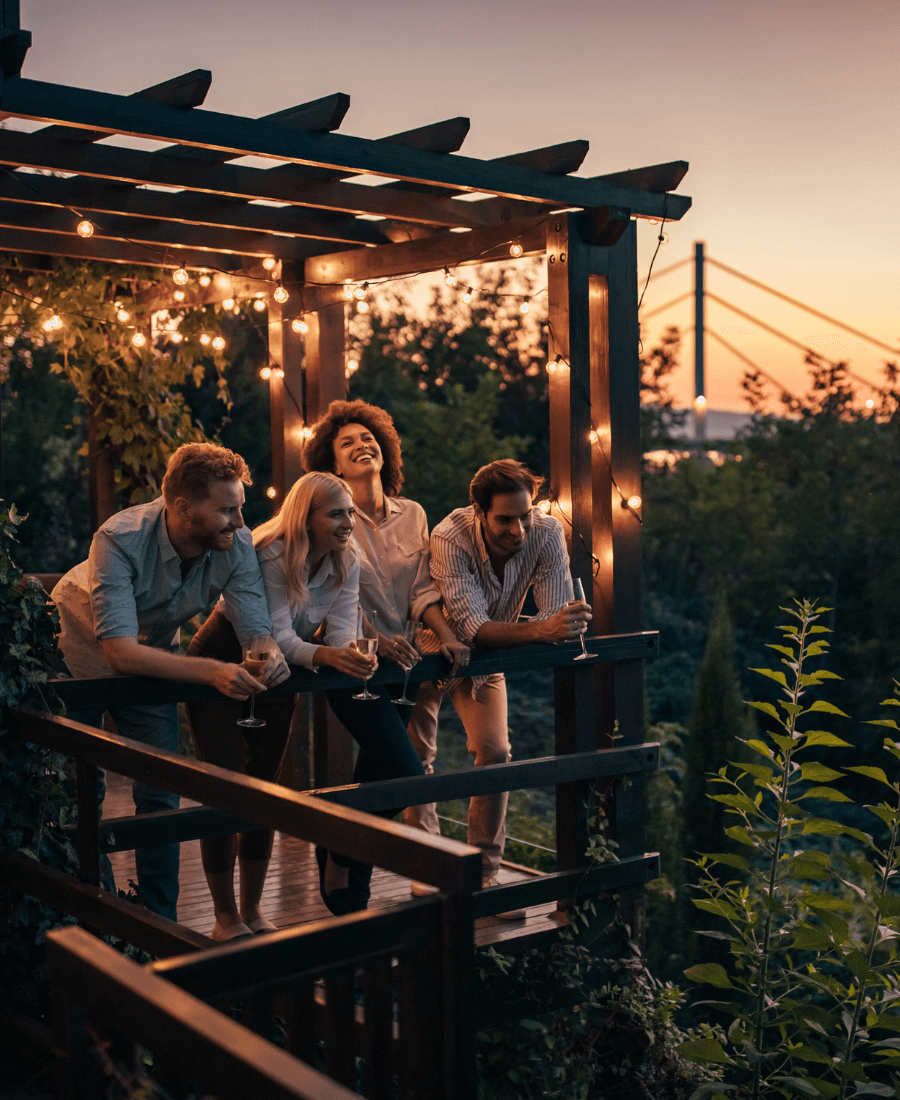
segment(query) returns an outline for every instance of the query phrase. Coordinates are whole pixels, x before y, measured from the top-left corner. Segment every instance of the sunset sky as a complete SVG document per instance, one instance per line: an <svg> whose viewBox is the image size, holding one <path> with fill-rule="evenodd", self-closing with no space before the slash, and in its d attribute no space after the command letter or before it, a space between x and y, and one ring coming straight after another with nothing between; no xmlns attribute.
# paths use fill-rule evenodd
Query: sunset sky
<svg viewBox="0 0 900 1100"><path fill-rule="evenodd" d="M897 51L900 7L890 0L752 0L748 2L624 0L304 0L78 0L22 0L22 25L34 34L23 76L125 94L195 68L212 69L213 83L205 107L254 117L341 90L353 99L341 132L374 138L460 114L473 119L463 153L479 157L497 156L577 138L588 138L592 148L580 173L587 176L679 158L692 165L680 189L695 203L658 254L657 268L689 256L694 240L705 240L711 256L897 347L900 340L897 300L900 245ZM874 381L884 355L832 328L712 269L707 280L711 291L833 358L850 358L854 370ZM801 354L710 303L707 324L788 386L802 385ZM740 364L709 339L707 393L712 407L740 409ZM690 269L651 282L644 304L648 311L691 288ZM665 323L691 324L690 304L649 321L645 339L651 342ZM646 273L656 231L642 223L639 229L641 272ZM688 335L678 396L686 402L691 392L691 340Z"/></svg>

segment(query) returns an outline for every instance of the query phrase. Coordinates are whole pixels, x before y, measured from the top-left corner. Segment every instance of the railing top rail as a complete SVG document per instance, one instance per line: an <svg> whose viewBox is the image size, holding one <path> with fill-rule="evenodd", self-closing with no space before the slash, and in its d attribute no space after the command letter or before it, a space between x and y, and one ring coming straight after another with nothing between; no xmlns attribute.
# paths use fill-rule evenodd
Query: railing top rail
<svg viewBox="0 0 900 1100"><path fill-rule="evenodd" d="M49 682L70 710L93 711L107 707L193 701L220 697L216 689L204 685L134 676L91 679L60 679ZM581 648L577 642L554 645L539 645L503 650L473 649L470 664L460 675L471 676L541 670L571 665ZM630 660L658 655L659 632L648 631L586 639L587 649L607 661ZM358 680L324 667L317 673L294 667L291 678L268 691L273 694L312 692L358 685ZM440 655L425 656L409 674L412 682L445 678L449 675L449 663ZM397 680L397 668L391 661L384 661L372 678L372 683L388 683Z"/></svg>
<svg viewBox="0 0 900 1100"><path fill-rule="evenodd" d="M236 812L254 822L436 886L449 893L468 893L481 887L481 852L476 848L286 788L168 752L67 719L24 708L8 708L5 724L11 733L54 750L158 786L227 812Z"/></svg>

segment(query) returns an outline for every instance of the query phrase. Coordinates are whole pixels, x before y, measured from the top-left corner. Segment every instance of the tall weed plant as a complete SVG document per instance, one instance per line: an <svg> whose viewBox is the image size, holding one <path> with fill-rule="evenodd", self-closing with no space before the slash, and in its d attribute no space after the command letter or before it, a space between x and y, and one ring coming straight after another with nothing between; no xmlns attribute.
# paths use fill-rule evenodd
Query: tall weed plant
<svg viewBox="0 0 900 1100"><path fill-rule="evenodd" d="M703 1001L732 1020L724 1040L709 1036L681 1043L680 1052L687 1060L724 1067L723 1080L698 1087L690 1100L717 1100L786 1097L895 1097L900 1095L900 967L896 942L900 929L900 896L897 892L900 822L900 743L893 733L884 740L884 766L855 764L836 769L818 758L824 749L852 759L852 744L831 732L816 727L823 716L848 717L834 705L812 694L837 675L815 664L828 655L827 628L816 621L830 609L805 600L785 611L792 621L781 627L782 643L768 647L781 655L781 669L753 669L778 685L782 699L749 703L765 716L767 731L745 742L761 762L731 762L711 777L712 799L725 806L735 823L724 830L747 854L712 853L695 860L700 878L693 904L717 925L699 934L728 943L727 965L705 962L684 971L690 980L716 988L725 999ZM872 803L859 805L840 785L872 789ZM898 731L893 718L869 723ZM900 706L897 681L893 696L884 706ZM855 826L870 819L872 834Z"/></svg>

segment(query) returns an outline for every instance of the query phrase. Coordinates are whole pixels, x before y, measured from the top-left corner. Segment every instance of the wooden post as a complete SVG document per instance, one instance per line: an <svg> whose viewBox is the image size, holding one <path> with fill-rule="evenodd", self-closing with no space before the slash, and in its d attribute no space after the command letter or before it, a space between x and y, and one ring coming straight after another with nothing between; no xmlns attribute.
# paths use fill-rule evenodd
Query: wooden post
<svg viewBox="0 0 900 1100"><path fill-rule="evenodd" d="M637 310L636 237L633 222L614 245L591 245L591 228L585 214L565 214L550 219L548 229L549 360L559 363L550 380L551 481L552 514L559 515L568 529L574 574L585 580L592 575L593 634L641 630L640 504L627 505L623 501L639 496L641 463ZM612 665L589 664L556 672L556 752L567 753L609 746L618 719L617 744L643 741L643 672L640 660ZM608 792L606 811L622 856L643 851L642 811L643 785L631 777ZM560 787L557 799L558 864L562 870L582 863L587 843L587 815L582 788Z"/></svg>
<svg viewBox="0 0 900 1100"><path fill-rule="evenodd" d="M100 454L98 444L98 425L101 411L97 405L90 406L87 429L88 433L89 501L91 527L94 532L108 519L119 510L117 500L113 465L109 460Z"/></svg>
<svg viewBox="0 0 900 1100"><path fill-rule="evenodd" d="M302 337L292 331L291 322L294 312L289 301L284 307L272 301L269 308L269 329L268 334L269 364L273 372L270 378L270 418L272 441L272 484L276 491L272 504L279 505L290 487L302 474L301 454L303 441L304 413L303 346Z"/></svg>

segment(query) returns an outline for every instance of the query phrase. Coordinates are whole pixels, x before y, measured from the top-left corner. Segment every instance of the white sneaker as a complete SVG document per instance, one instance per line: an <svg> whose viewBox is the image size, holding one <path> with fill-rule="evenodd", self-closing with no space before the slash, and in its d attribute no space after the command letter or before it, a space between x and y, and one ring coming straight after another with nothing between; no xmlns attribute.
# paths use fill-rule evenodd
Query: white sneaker
<svg viewBox="0 0 900 1100"><path fill-rule="evenodd" d="M412 880L410 883L410 892L412 896L421 897L426 897L438 893L438 888L420 881Z"/></svg>
<svg viewBox="0 0 900 1100"><path fill-rule="evenodd" d="M499 919L509 921L515 921L524 919L528 911L524 908L516 908L490 915ZM487 889L498 885L496 877L482 879L482 889Z"/></svg>

